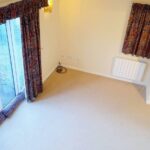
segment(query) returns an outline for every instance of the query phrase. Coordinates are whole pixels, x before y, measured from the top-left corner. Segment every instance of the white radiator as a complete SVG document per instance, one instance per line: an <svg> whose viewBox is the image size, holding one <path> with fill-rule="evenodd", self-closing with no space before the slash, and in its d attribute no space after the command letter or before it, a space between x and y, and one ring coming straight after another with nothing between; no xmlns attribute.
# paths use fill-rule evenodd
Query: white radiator
<svg viewBox="0 0 150 150"><path fill-rule="evenodd" d="M130 60L122 58L116 58L114 62L112 74L117 77L126 79L131 80L136 82L137 80L137 82L142 81L143 76L146 68L146 63Z"/></svg>

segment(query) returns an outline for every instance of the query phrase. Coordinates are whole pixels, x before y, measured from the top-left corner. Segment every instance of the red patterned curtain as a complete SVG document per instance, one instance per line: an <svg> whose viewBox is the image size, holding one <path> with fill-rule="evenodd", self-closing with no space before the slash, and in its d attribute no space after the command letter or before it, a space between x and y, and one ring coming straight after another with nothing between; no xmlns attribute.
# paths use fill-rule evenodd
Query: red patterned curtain
<svg viewBox="0 0 150 150"><path fill-rule="evenodd" d="M1 7L0 10L0 23L4 23L7 21L5 20L14 19L18 17L21 17L32 12L33 9L39 9L43 7L48 6L48 0L24 0L14 3L11 4L5 7Z"/></svg>
<svg viewBox="0 0 150 150"><path fill-rule="evenodd" d="M132 7L132 9L129 21L126 35L123 47L123 53L128 54L130 54L143 57L150 58L150 5L147 5L134 3Z"/></svg>
<svg viewBox="0 0 150 150"><path fill-rule="evenodd" d="M27 97L28 95L28 100L33 101L38 95L38 94L42 92L42 82L41 63L41 56L40 41L40 37L39 18L39 10L37 9L33 9L30 14L25 15L20 18L21 20L22 39L23 49L24 66L25 70L26 86Z"/></svg>
<svg viewBox="0 0 150 150"><path fill-rule="evenodd" d="M35 99L42 90L42 80L41 65L41 61L40 42L40 36L39 17L39 9L42 7L48 6L48 0L24 0L10 5L6 7L0 8L0 23L2 23L6 22L6 20L15 18L20 17L21 23L22 36L23 54L24 65L25 73L25 77L26 87L27 97L29 101L34 101Z"/></svg>

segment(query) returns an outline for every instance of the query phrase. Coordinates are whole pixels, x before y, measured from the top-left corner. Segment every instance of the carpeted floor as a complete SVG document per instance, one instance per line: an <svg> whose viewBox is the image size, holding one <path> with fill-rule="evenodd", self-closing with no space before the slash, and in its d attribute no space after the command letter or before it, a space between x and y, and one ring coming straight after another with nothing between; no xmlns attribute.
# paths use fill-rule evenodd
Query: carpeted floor
<svg viewBox="0 0 150 150"><path fill-rule="evenodd" d="M45 84L44 93L39 97L37 102L33 103L28 103L24 102L10 119L7 120L0 128L0 149L3 150L150 150L150 106L145 104L143 96L139 87L131 84L119 81L97 76L76 71L70 70L65 74L61 74L54 73Z"/></svg>

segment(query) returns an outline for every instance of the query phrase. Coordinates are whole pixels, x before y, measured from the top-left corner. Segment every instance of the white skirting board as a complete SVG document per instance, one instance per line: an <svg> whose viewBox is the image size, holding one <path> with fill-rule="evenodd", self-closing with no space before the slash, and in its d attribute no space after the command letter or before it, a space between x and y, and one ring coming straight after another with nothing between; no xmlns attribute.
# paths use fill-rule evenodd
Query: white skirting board
<svg viewBox="0 0 150 150"><path fill-rule="evenodd" d="M109 78L122 81L136 84L144 86L146 85L142 82L137 82L130 80L120 78L109 75L98 73L83 69L76 67L63 64L62 64L64 67L75 70L87 73L96 75L101 76L108 78ZM149 104L150 104L150 90L147 89L146 94L146 103ZM55 66L47 76L47 77L44 78L43 82L45 82L48 78L55 70L57 66Z"/></svg>
<svg viewBox="0 0 150 150"><path fill-rule="evenodd" d="M63 64L63 66L65 66L67 68L79 71L87 73L96 75L108 78L122 81L131 83L140 85L145 87L145 84L142 82L137 82L130 80L120 78L109 75L102 74L100 73L92 72L88 70L83 69L71 66L70 66ZM146 90L146 104L150 104L150 90L148 91L146 87L147 92Z"/></svg>
<svg viewBox="0 0 150 150"><path fill-rule="evenodd" d="M108 78L122 81L131 83L140 85L145 87L145 84L142 82L137 82L130 80L120 78L109 75L107 75L99 73L93 72L83 69L71 66L70 66L63 64L63 66L65 66L67 68L76 70L81 71L83 72L92 74L104 77ZM150 89L146 88L146 104L150 104Z"/></svg>
<svg viewBox="0 0 150 150"><path fill-rule="evenodd" d="M114 75L107 75L102 73L94 72L84 69L72 66L63 64L63 66L65 66L67 68L76 70L91 74L98 75L99 76L103 76L104 77L113 79L127 82L136 84L144 86L146 85L142 82L135 81L121 78L113 76Z"/></svg>
<svg viewBox="0 0 150 150"><path fill-rule="evenodd" d="M55 70L57 66L58 65L55 65L48 74L44 77L43 78L43 82L42 80L43 84L50 76Z"/></svg>

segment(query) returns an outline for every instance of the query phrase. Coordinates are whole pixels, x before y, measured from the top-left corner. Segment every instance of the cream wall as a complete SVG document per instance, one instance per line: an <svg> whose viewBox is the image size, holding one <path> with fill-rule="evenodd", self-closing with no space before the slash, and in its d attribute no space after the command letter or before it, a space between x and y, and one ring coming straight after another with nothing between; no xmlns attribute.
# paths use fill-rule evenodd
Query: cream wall
<svg viewBox="0 0 150 150"><path fill-rule="evenodd" d="M60 21L61 37L60 44L61 50L60 55L62 63L68 66L89 72L111 77L111 72L113 59L118 56L129 58L141 61L145 61L149 63L149 60L145 59L141 59L134 57L122 55L121 51L122 47L126 30L128 20L131 8L132 2L131 0L72 0L60 0L59 7ZM145 74L144 80L141 84L146 85L148 80L150 77L150 69L149 65ZM150 3L150 0L139 0L134 2L146 3Z"/></svg>
<svg viewBox="0 0 150 150"><path fill-rule="evenodd" d="M59 17L58 0L54 0L54 5L52 13L44 13L43 9L41 9L40 14L40 21L41 39L41 43L42 51L41 49L42 61L42 69L43 81L47 79L52 72L53 72L57 65L59 61L59 26Z"/></svg>

